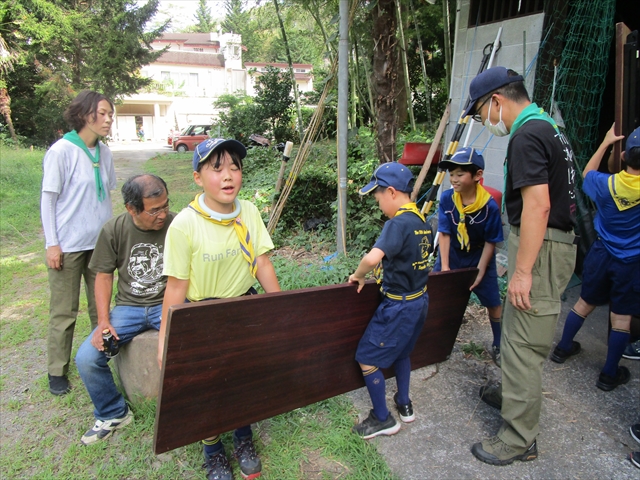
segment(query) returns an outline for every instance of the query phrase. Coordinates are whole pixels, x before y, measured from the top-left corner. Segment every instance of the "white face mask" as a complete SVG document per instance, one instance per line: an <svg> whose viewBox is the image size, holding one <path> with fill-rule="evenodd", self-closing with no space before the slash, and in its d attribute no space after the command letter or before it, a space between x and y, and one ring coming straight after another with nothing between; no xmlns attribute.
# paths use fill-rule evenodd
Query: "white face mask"
<svg viewBox="0 0 640 480"><path fill-rule="evenodd" d="M499 118L500 118L499 122L495 125L491 124L490 120L490 116L491 108L493 102L490 101L488 113L487 118L484 123L484 125L490 133L496 136L501 137L508 135L509 133L505 124L502 119L502 106L500 106Z"/></svg>

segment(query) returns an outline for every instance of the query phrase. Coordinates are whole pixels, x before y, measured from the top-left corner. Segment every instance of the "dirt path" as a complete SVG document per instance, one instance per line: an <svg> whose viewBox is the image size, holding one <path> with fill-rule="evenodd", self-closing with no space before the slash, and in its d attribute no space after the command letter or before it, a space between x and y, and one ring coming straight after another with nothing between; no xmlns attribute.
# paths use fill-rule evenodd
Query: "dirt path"
<svg viewBox="0 0 640 480"><path fill-rule="evenodd" d="M108 146L113 154L118 186L120 187L126 179L133 175L143 173L142 165L149 159L159 154L172 154L174 153L170 146L157 143L148 142L144 143L132 143L115 143Z"/></svg>

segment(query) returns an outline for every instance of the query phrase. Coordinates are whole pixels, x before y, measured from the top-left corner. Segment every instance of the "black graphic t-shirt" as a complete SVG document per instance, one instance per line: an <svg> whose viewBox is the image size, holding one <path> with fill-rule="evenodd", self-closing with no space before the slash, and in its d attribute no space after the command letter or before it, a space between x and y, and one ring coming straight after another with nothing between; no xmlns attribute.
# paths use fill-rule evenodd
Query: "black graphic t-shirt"
<svg viewBox="0 0 640 480"><path fill-rule="evenodd" d="M90 268L96 272L105 273L113 273L117 268L118 274L116 305L145 306L150 306L162 303L167 280L162 274L166 232L174 217L173 213L169 213L162 229L146 231L136 227L130 214L126 212L109 220L103 227L99 235L90 263Z"/></svg>
<svg viewBox="0 0 640 480"><path fill-rule="evenodd" d="M576 201L574 189L575 181L574 154L569 143L562 133L557 132L549 122L542 120L530 120L517 129L511 138L507 150L507 160L508 172L505 195L505 203L510 225L520 226L523 203L520 188L548 183L551 207L547 226L565 231L571 231L575 225Z"/></svg>

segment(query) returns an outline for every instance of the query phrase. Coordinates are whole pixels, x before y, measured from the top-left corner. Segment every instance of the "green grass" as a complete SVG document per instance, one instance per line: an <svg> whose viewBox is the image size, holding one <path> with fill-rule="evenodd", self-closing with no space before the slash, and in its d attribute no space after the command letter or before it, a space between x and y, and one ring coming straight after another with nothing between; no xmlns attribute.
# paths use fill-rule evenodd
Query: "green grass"
<svg viewBox="0 0 640 480"><path fill-rule="evenodd" d="M0 470L2 478L73 479L150 479L203 478L201 445L193 444L156 456L152 452L156 401L136 401L132 406L136 421L104 442L86 447L79 444L80 436L93 425L92 404L72 362L69 377L74 389L64 397L52 397L48 391L46 375L46 346L49 294L39 213L42 151L10 150L0 146L1 163L0 188L1 207L0 232L2 247L0 262L0 385L3 435L0 447ZM264 478L280 480L308 478L305 471L320 470L323 478L358 479L366 480L394 478L372 442L363 441L350 432L358 415L348 398L340 396L257 423L255 430L256 443L263 463ZM323 262L322 257L335 249L323 231L310 234L281 235L281 246L318 251L303 262L284 256L274 256L273 261L283 288L288 289L344 282L357 264L360 253ZM190 155L162 155L146 163L146 169L163 177L168 184L174 212L183 209L200 189L193 183ZM256 203L266 217L272 199L279 162L273 152L263 152L255 157L251 154L245 164L243 197ZM90 330L86 302L81 292L80 311L75 331L72 357ZM118 191L113 193L115 213L123 211ZM229 454L232 450L230 433L222 437ZM322 163L322 155L316 152L310 162ZM238 479L237 463L232 461ZM37 379L29 383L24 378Z"/></svg>

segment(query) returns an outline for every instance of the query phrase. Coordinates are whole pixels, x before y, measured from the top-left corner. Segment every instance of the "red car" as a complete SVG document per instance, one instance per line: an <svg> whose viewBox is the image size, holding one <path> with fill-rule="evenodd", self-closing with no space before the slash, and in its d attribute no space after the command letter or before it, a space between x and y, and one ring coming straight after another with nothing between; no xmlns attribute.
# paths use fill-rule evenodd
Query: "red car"
<svg viewBox="0 0 640 480"><path fill-rule="evenodd" d="M210 125L190 125L183 130L180 134L174 136L172 140L173 150L180 152L192 151L195 149L196 145L210 137L209 135L211 127Z"/></svg>

